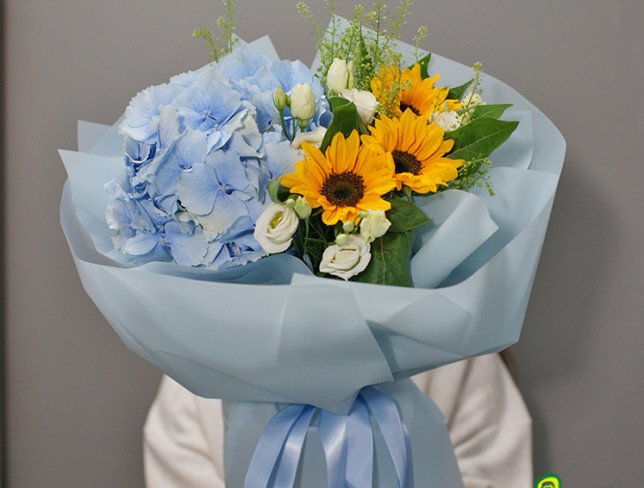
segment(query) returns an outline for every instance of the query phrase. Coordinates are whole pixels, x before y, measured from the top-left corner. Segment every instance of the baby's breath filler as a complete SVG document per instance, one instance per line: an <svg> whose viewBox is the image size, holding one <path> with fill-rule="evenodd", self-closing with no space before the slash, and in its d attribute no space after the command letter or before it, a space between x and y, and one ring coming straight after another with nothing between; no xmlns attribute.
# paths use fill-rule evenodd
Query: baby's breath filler
<svg viewBox="0 0 644 488"><path fill-rule="evenodd" d="M218 32L204 28L193 30L193 37L203 39L209 49L211 59L218 61L227 54L231 52L233 48L239 40L234 36L234 32L237 26L235 19L235 5L234 0L223 0L225 11L224 16L217 17L216 24Z"/></svg>

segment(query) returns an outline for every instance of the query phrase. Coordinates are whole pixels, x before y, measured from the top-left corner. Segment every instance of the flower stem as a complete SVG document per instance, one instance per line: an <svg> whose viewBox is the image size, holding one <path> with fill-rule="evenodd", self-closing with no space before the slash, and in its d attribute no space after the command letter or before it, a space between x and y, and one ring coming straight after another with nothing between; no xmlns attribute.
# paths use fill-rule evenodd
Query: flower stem
<svg viewBox="0 0 644 488"><path fill-rule="evenodd" d="M293 140L289 135L288 133L284 115L284 110L282 109L283 110L279 110L281 124L283 133L284 133L285 137L291 141Z"/></svg>

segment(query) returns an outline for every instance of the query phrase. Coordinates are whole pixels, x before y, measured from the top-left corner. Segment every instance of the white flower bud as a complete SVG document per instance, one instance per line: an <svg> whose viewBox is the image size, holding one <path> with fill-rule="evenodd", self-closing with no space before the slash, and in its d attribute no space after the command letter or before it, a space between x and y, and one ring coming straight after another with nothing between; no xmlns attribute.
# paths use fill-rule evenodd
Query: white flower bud
<svg viewBox="0 0 644 488"><path fill-rule="evenodd" d="M339 95L355 104L359 115L363 122L368 125L372 122L376 109L377 103L378 103L376 98L371 92L354 89L345 89L339 92Z"/></svg>
<svg viewBox="0 0 644 488"><path fill-rule="evenodd" d="M300 149L303 142L307 142L319 148L323 140L327 130L325 127L319 127L314 130L306 132L307 131L300 132L296 135L291 144L294 149Z"/></svg>
<svg viewBox="0 0 644 488"><path fill-rule="evenodd" d="M278 86L273 95L274 104L278 111L283 111L289 103L288 95L284 91L281 85Z"/></svg>
<svg viewBox="0 0 644 488"><path fill-rule="evenodd" d="M314 115L316 111L316 100L311 85L307 83L303 84L299 83L294 86L291 95L291 112L293 116L301 122L308 122Z"/></svg>
<svg viewBox="0 0 644 488"><path fill-rule="evenodd" d="M360 234L364 240L368 243L372 242L385 234L391 225L391 223L387 218L384 210L370 210L360 223Z"/></svg>
<svg viewBox="0 0 644 488"><path fill-rule="evenodd" d="M294 209L281 204L271 203L264 211L257 220L254 233L254 238L268 254L274 254L286 251L290 246L292 242L292 237L297 230L299 223L299 219Z"/></svg>
<svg viewBox="0 0 644 488"><path fill-rule="evenodd" d="M332 63L328 71L326 79L327 88L329 92L336 93L347 88L349 79L349 66L346 60L337 58L335 58Z"/></svg>
<svg viewBox="0 0 644 488"><path fill-rule="evenodd" d="M344 232L349 233L353 232L355 225L353 221L348 221L344 222L342 227Z"/></svg>
<svg viewBox="0 0 644 488"><path fill-rule="evenodd" d="M298 196L293 207L300 219L307 219L311 214L312 209L310 204L303 196Z"/></svg>
<svg viewBox="0 0 644 488"><path fill-rule="evenodd" d="M349 235L346 244L341 245L335 244L326 248L323 254L320 266L320 272L327 273L347 280L365 270L369 263L371 258L370 249L370 244L359 236L355 235Z"/></svg>
<svg viewBox="0 0 644 488"><path fill-rule="evenodd" d="M341 233L336 236L335 242L336 244L342 246L344 245L348 242L350 235L345 233Z"/></svg>

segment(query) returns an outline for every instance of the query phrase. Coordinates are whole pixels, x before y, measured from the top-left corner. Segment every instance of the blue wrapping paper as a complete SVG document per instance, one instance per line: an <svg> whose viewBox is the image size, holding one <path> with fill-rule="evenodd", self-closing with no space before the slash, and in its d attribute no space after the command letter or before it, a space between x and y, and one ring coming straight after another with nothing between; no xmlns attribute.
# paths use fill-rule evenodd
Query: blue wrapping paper
<svg viewBox="0 0 644 488"><path fill-rule="evenodd" d="M85 290L127 346L199 396L226 399L226 486L240 487L259 435L282 403L308 404L341 414L348 412L361 388L374 384L394 399L409 430L414 451L416 486L459 486L460 478L444 421L438 409L408 381L396 381L445 364L502 349L518 341L564 157L565 141L551 122L515 90L487 75L481 83L487 103L514 103L503 118L522 121L512 137L492 155L491 183L496 193L492 197L484 191L463 192L451 189L416 201L434 222L418 230L411 265L415 288L392 287L316 278L297 258L282 253L239 268L217 271L187 268L168 263L152 263L132 268L113 247L105 219L107 196L103 188L122 168L122 141L115 128L87 123L79 123L79 151L60 151L68 176L61 202L61 223ZM310 427L296 486L324 486L324 458L316 427ZM442 73L441 83L454 87L472 77L470 68L434 54L429 71ZM393 468L375 428L376 464L374 486L392 487ZM269 57L277 56L268 38L250 44Z"/></svg>

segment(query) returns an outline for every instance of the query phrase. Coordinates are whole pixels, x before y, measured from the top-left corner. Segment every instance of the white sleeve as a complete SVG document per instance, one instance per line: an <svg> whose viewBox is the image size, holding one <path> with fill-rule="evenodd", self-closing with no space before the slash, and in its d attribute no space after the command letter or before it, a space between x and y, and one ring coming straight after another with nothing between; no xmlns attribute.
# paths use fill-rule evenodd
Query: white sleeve
<svg viewBox="0 0 644 488"><path fill-rule="evenodd" d="M203 399L194 395L171 379L164 376L157 396L149 412L144 428L144 466L146 486L150 488L224 488L223 465L223 425L220 401Z"/></svg>
<svg viewBox="0 0 644 488"><path fill-rule="evenodd" d="M431 397L447 417L450 434L460 469L463 475L465 488L529 488L533 486L532 451L532 422L518 389L498 354L492 354L449 365L417 376L414 380L422 391Z"/></svg>
<svg viewBox="0 0 644 488"><path fill-rule="evenodd" d="M530 488L532 480L531 419L514 383L498 355L494 354L456 363L416 376L414 380L422 391L430 396L447 417L451 436L466 488ZM147 488L176 488L180 487L203 488L224 488L223 451L224 428L220 401L205 399L195 396L169 378L164 377L157 397L149 413L145 428L144 456Z"/></svg>

